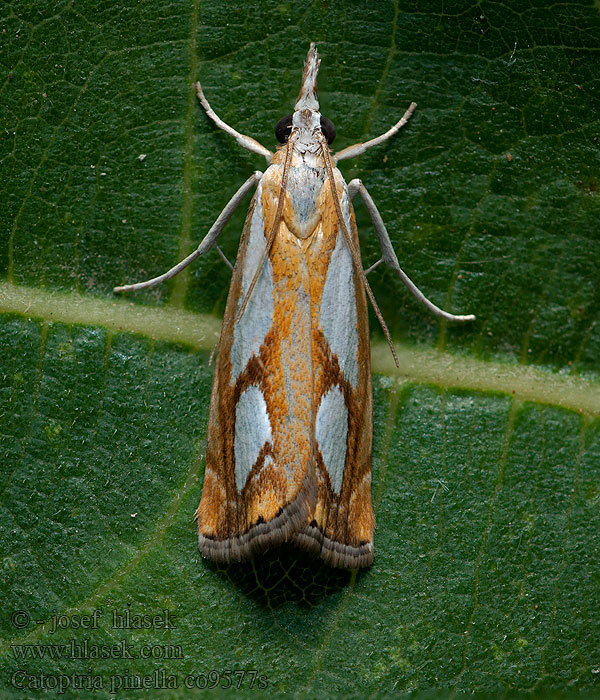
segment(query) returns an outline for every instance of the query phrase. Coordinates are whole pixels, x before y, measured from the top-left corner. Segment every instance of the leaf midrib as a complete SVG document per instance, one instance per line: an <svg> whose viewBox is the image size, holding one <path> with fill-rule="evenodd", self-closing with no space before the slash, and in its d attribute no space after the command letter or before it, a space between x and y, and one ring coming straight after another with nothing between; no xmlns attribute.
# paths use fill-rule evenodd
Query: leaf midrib
<svg viewBox="0 0 600 700"><path fill-rule="evenodd" d="M445 389L459 389L506 394L515 399L562 407L592 417L600 417L600 382L596 377L586 378L575 375L562 375L544 368L504 362L478 360L468 356L396 344L400 367L396 368L387 345L376 342L371 345L373 371L396 381L435 385ZM194 350L211 351L219 335L221 321L211 316L166 306L151 307L134 304L128 300L86 297L73 292L55 292L0 282L0 313L14 313L48 322L105 327L117 332L130 332L160 340L183 344Z"/></svg>

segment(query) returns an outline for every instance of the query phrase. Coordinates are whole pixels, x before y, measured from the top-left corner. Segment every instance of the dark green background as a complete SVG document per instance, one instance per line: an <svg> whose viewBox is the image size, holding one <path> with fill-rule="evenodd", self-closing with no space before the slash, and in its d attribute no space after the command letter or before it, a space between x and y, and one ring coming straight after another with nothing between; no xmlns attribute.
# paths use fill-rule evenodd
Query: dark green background
<svg viewBox="0 0 600 700"><path fill-rule="evenodd" d="M1 9L0 266L4 289L64 290L64 313L78 293L113 304L112 286L161 273L196 245L238 186L263 163L213 126L196 103L192 82L198 78L220 117L273 149L275 122L293 107L308 43L315 40L323 60L319 82L322 111L337 125L336 149L376 136L397 121L412 99L419 104L413 119L398 137L341 166L347 179L361 176L381 211L403 267L433 301L453 311L477 313L473 326L448 327L417 306L392 273L379 269L369 278L395 340L411 347L424 346L494 362L535 364L552 374L578 374L598 382L600 343L599 75L600 15L598 4L403 2L194 3L5 3ZM305 697L421 691L501 692L597 689L600 676L598 533L600 438L597 418L501 396L375 378L374 499L378 522L375 565L357 577L334 572L285 550L223 572L199 559L191 517L200 497L211 368L206 353L128 333L127 306L123 306L123 332L4 313L0 338L1 576L1 684L8 694L14 669L51 673L148 674L162 667L177 675L252 668L267 676L273 690ZM230 271L211 253L180 280L130 299L137 304L173 306L220 316L224 308ZM184 658L173 660L15 660L11 645L70 641L112 642L123 637L135 644L181 644ZM21 630L10 623L13 610L29 610L33 620L103 610L126 608L141 612L174 611L177 629L121 633L109 628L51 634L34 623ZM361 203L356 208L365 264L377 260L377 244ZM243 206L223 235L223 248L233 259L243 219Z"/></svg>

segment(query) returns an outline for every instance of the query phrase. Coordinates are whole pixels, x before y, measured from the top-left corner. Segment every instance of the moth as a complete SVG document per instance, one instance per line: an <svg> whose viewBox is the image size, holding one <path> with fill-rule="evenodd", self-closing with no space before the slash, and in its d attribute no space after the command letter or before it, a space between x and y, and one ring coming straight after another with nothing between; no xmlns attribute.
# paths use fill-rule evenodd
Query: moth
<svg viewBox="0 0 600 700"><path fill-rule="evenodd" d="M383 135L332 154L330 147L337 133L332 121L321 115L316 91L320 59L313 43L306 58L300 91L293 113L277 122L275 132L280 145L275 153L223 122L212 110L198 82L197 97L209 117L243 147L266 158L267 170L253 173L231 199L196 250L168 272L149 281L115 288L119 292L152 287L172 277L212 247L226 260L217 243L221 231L246 194L255 188L239 245L223 322L211 396L203 492L196 513L200 553L222 564L242 560L287 540L319 556L332 567L360 568L372 564L375 520L371 500L372 402L367 296L371 302L395 357L392 343L365 275L383 262L392 267L415 297L437 315L453 321L473 321L473 315L457 316L443 311L427 299L401 270L382 218L363 183L358 178L346 184L335 163L358 155L390 138L406 124L417 106L412 102L403 117ZM352 200L359 193L370 214L383 256L367 270L363 271Z"/></svg>

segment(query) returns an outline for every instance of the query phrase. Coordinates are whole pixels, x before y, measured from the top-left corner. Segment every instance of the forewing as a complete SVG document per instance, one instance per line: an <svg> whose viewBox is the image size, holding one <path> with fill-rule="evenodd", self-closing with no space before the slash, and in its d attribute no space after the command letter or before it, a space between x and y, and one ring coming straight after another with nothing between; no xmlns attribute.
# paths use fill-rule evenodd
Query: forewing
<svg viewBox="0 0 600 700"><path fill-rule="evenodd" d="M309 279L306 259L282 221L242 317L235 320L263 256L269 231L274 221L281 180L281 167L272 165L264 174L251 204L241 240L225 312L211 398L204 484L197 515L200 549L204 555L218 561L240 560L255 552L286 540L306 525L313 510L316 497L312 392L313 384Z"/></svg>
<svg viewBox="0 0 600 700"><path fill-rule="evenodd" d="M329 181L322 189L319 205L322 214L320 230L309 250L309 267L311 282L312 350L314 374L315 451L318 497L312 520L295 539L300 546L316 552L331 566L358 568L369 565L373 557L373 534L375 525L371 501L372 400L371 389L368 318L364 287L339 223ZM346 226L357 249L359 244L353 210L343 178L336 169L336 183Z"/></svg>

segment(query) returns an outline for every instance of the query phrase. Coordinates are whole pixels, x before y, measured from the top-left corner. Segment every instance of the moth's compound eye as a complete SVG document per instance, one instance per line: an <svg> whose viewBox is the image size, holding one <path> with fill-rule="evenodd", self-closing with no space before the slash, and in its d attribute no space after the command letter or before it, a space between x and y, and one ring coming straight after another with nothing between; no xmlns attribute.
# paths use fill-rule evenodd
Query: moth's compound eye
<svg viewBox="0 0 600 700"><path fill-rule="evenodd" d="M282 144L286 143L290 135L292 128L292 115L287 115L278 121L275 128L275 132L277 140Z"/></svg>
<svg viewBox="0 0 600 700"><path fill-rule="evenodd" d="M321 116L320 123L321 130L326 138L328 144L331 145L335 139L336 133L336 129L332 121L325 117Z"/></svg>

